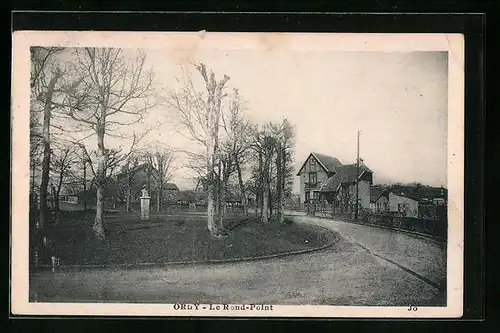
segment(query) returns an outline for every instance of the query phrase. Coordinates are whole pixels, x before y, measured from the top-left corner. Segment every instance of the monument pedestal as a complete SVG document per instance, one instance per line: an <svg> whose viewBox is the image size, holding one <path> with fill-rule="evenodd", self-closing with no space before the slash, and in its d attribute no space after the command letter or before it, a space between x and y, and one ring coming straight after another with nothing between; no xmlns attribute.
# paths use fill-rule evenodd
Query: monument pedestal
<svg viewBox="0 0 500 333"><path fill-rule="evenodd" d="M148 221L149 219L150 200L151 198L148 196L142 196L140 197L141 203L141 220L144 221Z"/></svg>

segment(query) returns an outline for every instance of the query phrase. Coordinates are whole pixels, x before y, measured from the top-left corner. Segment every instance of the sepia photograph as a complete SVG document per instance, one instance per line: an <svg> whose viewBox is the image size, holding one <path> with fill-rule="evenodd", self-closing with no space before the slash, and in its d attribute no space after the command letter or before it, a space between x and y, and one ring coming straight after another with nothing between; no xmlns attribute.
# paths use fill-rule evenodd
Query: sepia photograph
<svg viewBox="0 0 500 333"><path fill-rule="evenodd" d="M462 313L463 273L463 91L464 70L463 35L445 34L236 33L198 32L82 32L20 31L13 34L12 161L12 274L11 302L13 313L45 315L107 315L295 317L460 317Z"/></svg>

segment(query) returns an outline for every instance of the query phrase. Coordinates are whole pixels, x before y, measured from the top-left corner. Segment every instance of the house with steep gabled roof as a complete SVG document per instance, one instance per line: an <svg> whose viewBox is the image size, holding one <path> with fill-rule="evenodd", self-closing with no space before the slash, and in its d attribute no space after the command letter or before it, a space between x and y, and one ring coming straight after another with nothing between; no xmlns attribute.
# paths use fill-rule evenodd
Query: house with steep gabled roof
<svg viewBox="0 0 500 333"><path fill-rule="evenodd" d="M409 217L419 217L419 204L418 199L414 195L399 191L389 189L383 186L378 185L376 186L372 186L370 190L370 207L374 213L385 214L389 213Z"/></svg>
<svg viewBox="0 0 500 333"><path fill-rule="evenodd" d="M370 207L374 213L383 213L389 211L389 191L385 187L378 185L374 185L376 186L371 186L370 191Z"/></svg>
<svg viewBox="0 0 500 333"><path fill-rule="evenodd" d="M355 164L344 165L337 167L335 172L320 189L320 197L333 205L335 209L341 212L354 212L356 205L356 197L358 200L360 208L369 209L370 207L370 187L373 181L373 171L361 162L359 167ZM358 189L358 195L355 194Z"/></svg>
<svg viewBox="0 0 500 333"><path fill-rule="evenodd" d="M337 158L319 153L311 152L300 168L297 174L300 178L300 203L309 202L312 200L319 200L320 191L320 187L325 184L329 177L334 175L338 167L343 166Z"/></svg>
<svg viewBox="0 0 500 333"><path fill-rule="evenodd" d="M297 174L300 178L300 199L301 203L326 201L331 204L335 205L343 211L347 210L352 211L355 206L356 196L356 182L358 179L358 185L359 193L358 197L361 208L370 208L370 186L373 180L373 172L363 162L359 166L359 172L356 164L343 165L336 157L326 155L313 152L308 157L299 170Z"/></svg>

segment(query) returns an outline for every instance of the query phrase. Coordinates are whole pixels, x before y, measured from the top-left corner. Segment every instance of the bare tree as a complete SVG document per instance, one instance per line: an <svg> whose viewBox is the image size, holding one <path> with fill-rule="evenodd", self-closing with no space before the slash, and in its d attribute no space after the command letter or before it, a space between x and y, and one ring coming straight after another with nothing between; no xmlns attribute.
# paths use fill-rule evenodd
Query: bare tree
<svg viewBox="0 0 500 333"><path fill-rule="evenodd" d="M271 124L271 127L276 138L276 142L275 146L276 152L276 171L277 179L276 183L277 209L277 216L279 224L284 222L284 202L285 196L289 196L291 193L291 189L293 178L293 164L294 130L290 123L285 118L280 124Z"/></svg>
<svg viewBox="0 0 500 333"><path fill-rule="evenodd" d="M134 179L135 174L136 176L137 169L136 169L139 163L139 156L133 153L126 157L119 176L117 180L119 193L125 198L125 210L130 213L131 207L132 190Z"/></svg>
<svg viewBox="0 0 500 333"><path fill-rule="evenodd" d="M254 128L253 142L251 146L258 156L258 185L257 187L260 193L261 207L261 221L264 223L268 223L270 218L269 213L271 201L271 195L272 167L271 162L274 155L276 144L276 139L272 133L272 129L268 123L258 128Z"/></svg>
<svg viewBox="0 0 500 333"><path fill-rule="evenodd" d="M250 147L252 152L253 152L252 156L254 160L252 170L253 186L256 197L256 201L255 214L262 219L263 212L264 184L264 157L263 140L264 134L262 130L259 126L255 125L251 127L251 143Z"/></svg>
<svg viewBox="0 0 500 333"><path fill-rule="evenodd" d="M59 202L60 198L60 194L64 184L70 178L74 178L72 168L77 161L78 156L76 154L75 146L64 142L56 144L53 145L51 163L51 169L55 176L56 183L55 188L54 203L54 207L57 215L59 214L60 208Z"/></svg>
<svg viewBox="0 0 500 333"><path fill-rule="evenodd" d="M248 215L248 203L245 186L243 180L242 167L248 157L248 151L251 146L251 126L244 113L246 108L238 90L234 88L228 110L228 114L223 116L223 126L226 138L223 148L226 159L226 172L224 181L227 189L227 182L232 172L236 170L238 179L239 188L245 214Z"/></svg>
<svg viewBox="0 0 500 333"><path fill-rule="evenodd" d="M41 164L40 158L43 153L43 142L42 125L40 121L38 112L37 112L31 108L30 113L30 166L31 172L30 179L31 177L30 192L30 204L32 205L36 204L37 199L36 198L35 181L37 169Z"/></svg>
<svg viewBox="0 0 500 333"><path fill-rule="evenodd" d="M39 221L38 226L42 227L46 224L48 207L47 204L48 189L50 167L51 143L51 123L52 111L54 107L53 100L56 93L56 85L63 75L63 71L58 65L55 55L62 49L56 48L31 47L31 78L30 82L31 88L31 100L32 112L38 103L43 113L42 137L43 149L42 172L40 188L40 204Z"/></svg>
<svg viewBox="0 0 500 333"><path fill-rule="evenodd" d="M156 189L157 199L156 197L157 211L160 212L163 199L163 194L165 190L165 186L172 176L172 166L174 159L174 150L169 147L163 146L159 143L156 143L154 147L147 148L145 152L145 156L147 160L148 165L152 168L156 170L152 175Z"/></svg>
<svg viewBox="0 0 500 333"><path fill-rule="evenodd" d="M73 70L78 79L77 84L68 84L65 88L66 95L59 106L65 110L65 115L74 121L80 128L90 129L97 140L97 169L91 168L95 176L97 192L95 221L93 227L96 236L100 239L106 239L106 231L103 219L104 187L107 177L107 172L114 169L135 147L140 138L134 133L132 140L131 148L127 154L120 154L120 151L114 151L106 148L105 137L114 135L123 138L130 138L129 135L111 134L123 127L127 127L142 120L145 114L153 105L151 101L153 90L152 85L153 77L152 73L146 71L146 54L140 50L134 57L125 55L123 49L107 48L85 48L73 50Z"/></svg>
<svg viewBox="0 0 500 333"><path fill-rule="evenodd" d="M221 108L222 102L225 97L224 88L227 82L230 78L225 74L222 79L217 80L214 72L208 69L204 63L193 64L203 80L204 85L204 89L197 89L194 84L191 75L186 73L183 84L178 91L170 91L166 100L167 104L176 111L176 119L179 126L188 133L187 137L199 144L203 151L203 157L206 181L207 181L207 225L210 233L214 236L221 236L224 231L222 226L215 218L215 211L216 203L220 201L217 192L217 180L216 169L219 164L220 144L219 140L221 116Z"/></svg>

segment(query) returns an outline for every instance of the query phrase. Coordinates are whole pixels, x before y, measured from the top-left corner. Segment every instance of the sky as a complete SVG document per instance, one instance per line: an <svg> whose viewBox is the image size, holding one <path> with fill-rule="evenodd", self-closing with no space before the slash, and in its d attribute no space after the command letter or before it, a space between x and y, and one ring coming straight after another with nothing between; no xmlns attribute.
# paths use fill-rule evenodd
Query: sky
<svg viewBox="0 0 500 333"><path fill-rule="evenodd" d="M356 137L358 128L361 132L360 141L360 156L366 165L373 170L375 183L402 182L419 182L435 186L446 185L447 127L447 52L392 52L294 51L225 50L208 52L187 58L203 62L219 76L226 74L231 77L227 87L239 89L247 104L249 118L257 122L276 121L286 118L295 126L297 132L296 151L297 169L312 151L337 157L343 164L354 163L356 158ZM162 86L175 85L175 76L181 75L181 65L187 57L183 53L172 59L162 51L148 52L148 61L154 65L156 78ZM174 133L167 121L157 139L173 146L189 147L185 139ZM168 110L154 110L150 116L160 117ZM177 181L183 183L184 170L178 170Z"/></svg>
<svg viewBox="0 0 500 333"><path fill-rule="evenodd" d="M447 52L388 52L327 50L241 49L177 50L156 48L144 50L147 54L147 66L152 66L155 76L155 89L160 92L176 85L176 78L182 75L181 65L189 69L189 62L202 61L221 78L225 74L229 75L228 89L237 88L246 101L248 117L255 122L278 121L286 117L296 128L296 168L300 167L311 151L335 156L344 164L355 163L357 130L361 130L360 145L360 156L374 173L374 183L416 182L436 186L446 186L447 174L447 121L448 79ZM177 133L168 119L172 112L163 105L150 110L146 123L162 124L149 134L147 140L155 140L179 149L194 149L187 139ZM184 159L178 156L172 181L182 188L193 187L191 172L183 167ZM298 192L298 178L293 189Z"/></svg>

